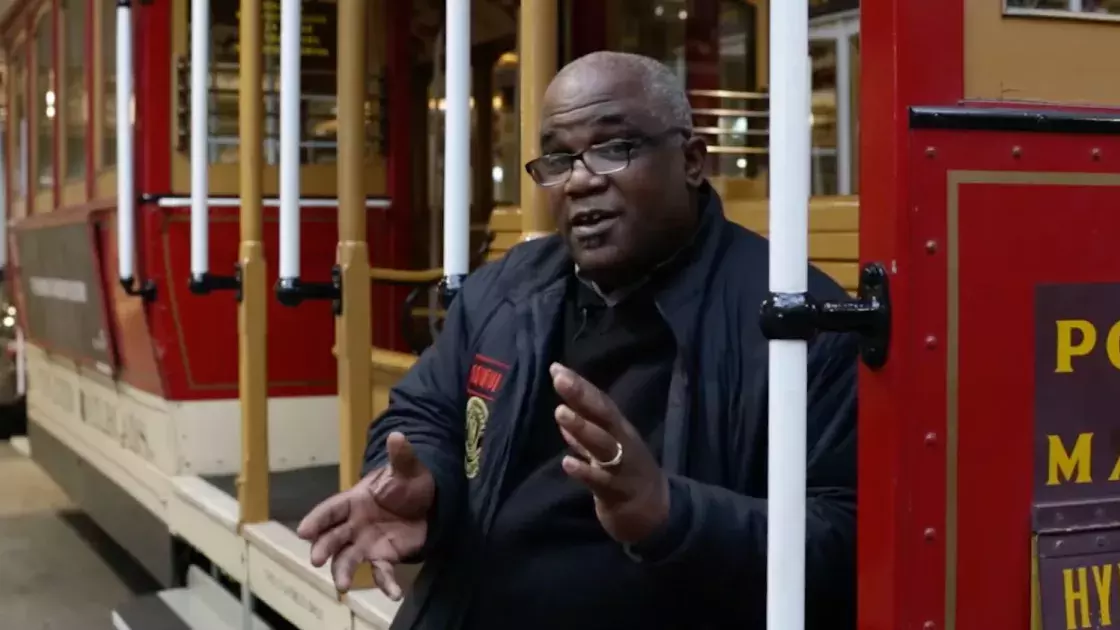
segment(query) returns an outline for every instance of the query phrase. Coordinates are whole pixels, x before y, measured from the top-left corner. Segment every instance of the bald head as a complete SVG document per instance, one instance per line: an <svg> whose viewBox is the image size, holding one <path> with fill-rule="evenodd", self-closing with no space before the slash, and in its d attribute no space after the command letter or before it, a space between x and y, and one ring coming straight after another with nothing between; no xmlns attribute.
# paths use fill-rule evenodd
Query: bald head
<svg viewBox="0 0 1120 630"><path fill-rule="evenodd" d="M566 65L551 82L541 104L539 148L541 155L525 165L528 172L546 191L554 220L580 272L603 287L619 286L640 278L679 249L694 231L699 215L695 192L702 186L706 149L703 139L692 133L691 109L681 83L666 66L651 58L625 53L597 51Z"/></svg>
<svg viewBox="0 0 1120 630"><path fill-rule="evenodd" d="M546 94L562 91L573 85L585 84L590 81L608 79L613 82L632 84L648 105L649 111L666 127L692 132L692 111L687 95L680 81L666 65L650 57L629 53L610 51L597 51L579 58L564 66L553 79Z"/></svg>

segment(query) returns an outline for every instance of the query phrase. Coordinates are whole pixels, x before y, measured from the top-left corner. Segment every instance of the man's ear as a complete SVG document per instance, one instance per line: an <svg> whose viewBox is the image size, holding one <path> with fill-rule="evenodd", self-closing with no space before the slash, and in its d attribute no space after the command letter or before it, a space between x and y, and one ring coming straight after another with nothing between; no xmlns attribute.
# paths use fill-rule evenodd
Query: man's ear
<svg viewBox="0 0 1120 630"><path fill-rule="evenodd" d="M683 148L685 159L685 166L686 180L689 186L694 188L700 186L704 180L706 163L707 151L706 143L700 136L692 135L687 138L683 144Z"/></svg>

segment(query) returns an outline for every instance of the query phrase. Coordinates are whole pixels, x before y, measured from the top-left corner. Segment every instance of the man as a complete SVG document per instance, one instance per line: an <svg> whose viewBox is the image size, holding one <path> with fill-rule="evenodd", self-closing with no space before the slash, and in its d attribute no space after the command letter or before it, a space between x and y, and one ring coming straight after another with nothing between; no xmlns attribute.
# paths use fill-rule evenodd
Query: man
<svg viewBox="0 0 1120 630"><path fill-rule="evenodd" d="M299 527L317 567L331 559L335 583L346 591L358 564L370 561L381 588L394 599L402 596L393 567L404 562L425 562L392 627L403 629L626 630L765 627L767 345L758 328L758 308L767 294L767 242L724 219L719 197L704 179L705 143L693 133L688 99L667 67L642 56L603 52L582 57L560 71L544 96L539 156L526 168L546 191L559 233L514 247L502 260L474 272L450 308L444 331L392 393L390 407L371 427L365 477L357 486L318 505ZM809 627L848 628L854 625L856 347L851 338L823 334L812 341L809 367L807 607ZM821 273L811 269L810 290L820 299L843 297L843 290Z"/></svg>

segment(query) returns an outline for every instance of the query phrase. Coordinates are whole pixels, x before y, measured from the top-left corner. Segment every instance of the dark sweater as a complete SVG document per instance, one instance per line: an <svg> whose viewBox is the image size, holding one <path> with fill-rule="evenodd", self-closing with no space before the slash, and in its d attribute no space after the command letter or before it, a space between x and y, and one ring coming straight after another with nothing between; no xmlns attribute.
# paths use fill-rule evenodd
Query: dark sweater
<svg viewBox="0 0 1120 630"><path fill-rule="evenodd" d="M596 518L591 492L563 472L559 461L570 452L553 418L559 399L550 385L540 400L533 421L527 424L502 489L502 497L464 630L537 630L562 629L601 630L675 628L668 606L671 594L664 584L655 584L642 566L625 555L621 545L608 537ZM608 393L658 456L661 451L663 421L675 352L673 335L656 308L650 289L639 290L611 308L594 290L572 277L557 336L552 342L553 357Z"/></svg>

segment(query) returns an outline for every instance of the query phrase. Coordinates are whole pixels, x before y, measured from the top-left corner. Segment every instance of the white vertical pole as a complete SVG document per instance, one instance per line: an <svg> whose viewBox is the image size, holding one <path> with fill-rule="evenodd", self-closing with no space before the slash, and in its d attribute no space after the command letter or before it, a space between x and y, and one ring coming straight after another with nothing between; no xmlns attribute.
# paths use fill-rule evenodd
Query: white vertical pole
<svg viewBox="0 0 1120 630"><path fill-rule="evenodd" d="M806 48L808 44L808 0L783 0L770 3L771 152L770 247L769 279L771 292L800 294L807 290L807 239L810 172L810 66ZM804 630L805 589L807 348L805 341L775 340L769 342L769 404L767 618L767 630Z"/></svg>
<svg viewBox="0 0 1120 630"><path fill-rule="evenodd" d="M190 152L191 168L191 276L200 279L208 273L208 226L209 218L207 201L209 190L208 171L209 165L208 144L209 128L210 0L191 0L191 64L190 68L191 102Z"/></svg>
<svg viewBox="0 0 1120 630"><path fill-rule="evenodd" d="M116 99L118 195L117 222L119 276L122 282L132 284L135 268L135 196L133 139L131 113L133 70L131 7L131 0L118 0L117 9L116 66Z"/></svg>
<svg viewBox="0 0 1120 630"><path fill-rule="evenodd" d="M280 254L280 279L298 279L300 275L300 211L299 207L300 187L300 155L301 29L301 0L284 0L281 7L280 74Z"/></svg>
<svg viewBox="0 0 1120 630"><path fill-rule="evenodd" d="M471 38L471 0L446 0L446 56L444 192L444 276L454 281L466 275L469 269L470 147Z"/></svg>

